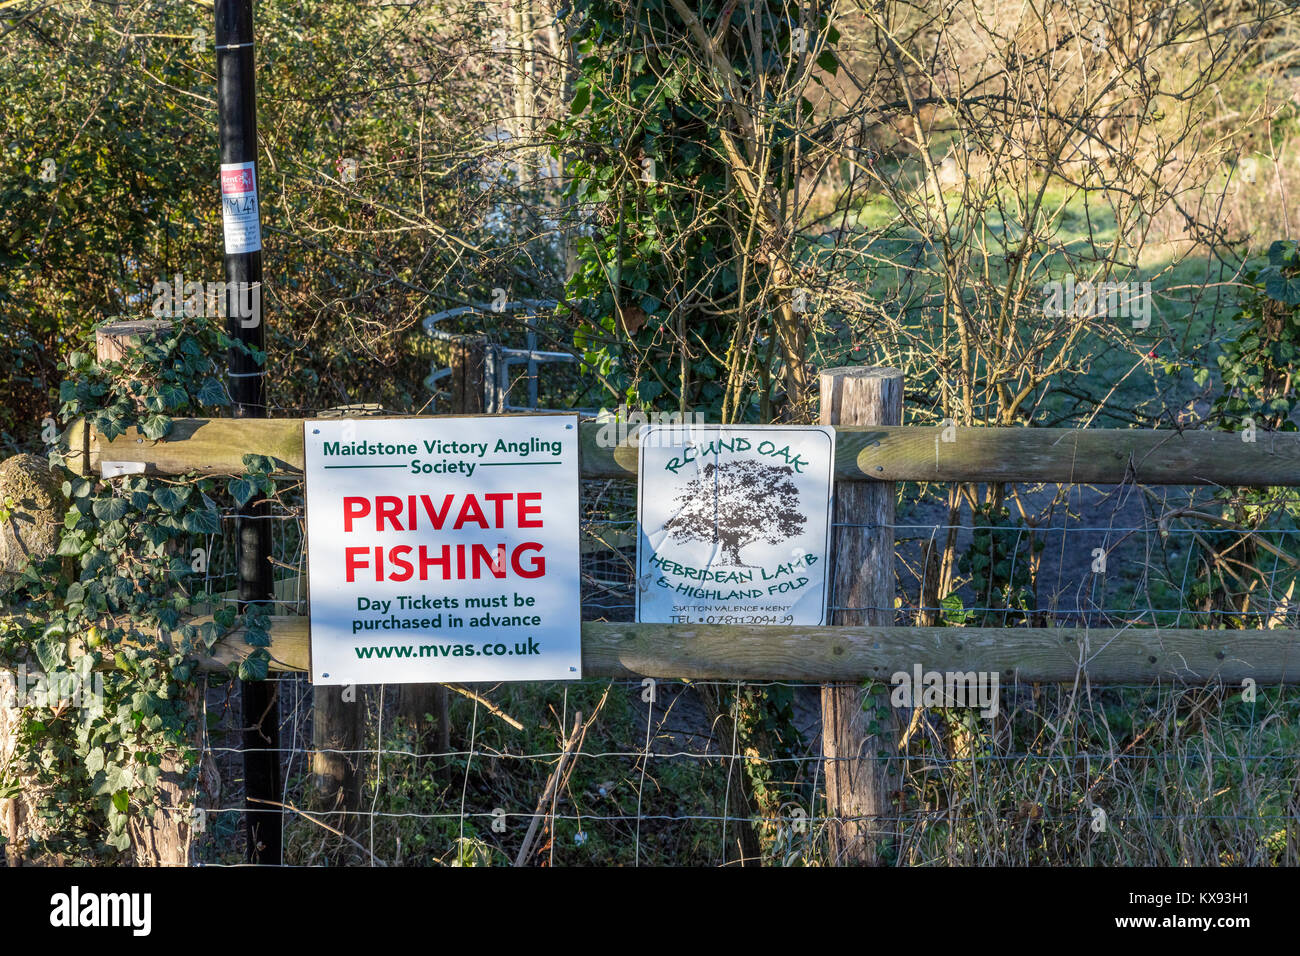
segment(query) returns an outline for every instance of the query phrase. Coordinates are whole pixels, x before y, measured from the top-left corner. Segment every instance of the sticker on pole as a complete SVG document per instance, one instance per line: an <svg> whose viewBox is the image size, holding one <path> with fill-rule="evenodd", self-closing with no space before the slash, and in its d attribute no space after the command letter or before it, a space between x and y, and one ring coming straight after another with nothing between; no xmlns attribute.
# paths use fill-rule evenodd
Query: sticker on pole
<svg viewBox="0 0 1300 956"><path fill-rule="evenodd" d="M705 624L816 625L825 621L835 432L829 427L649 425L640 428L637 572L637 615L640 622Z"/></svg>
<svg viewBox="0 0 1300 956"><path fill-rule="evenodd" d="M261 250L260 224L255 163L221 164L220 175L225 254L251 253Z"/></svg>
<svg viewBox="0 0 1300 956"><path fill-rule="evenodd" d="M306 421L304 435L312 681L319 684L454 682L573 679L581 676L577 417L537 415L499 418L440 418Z"/></svg>

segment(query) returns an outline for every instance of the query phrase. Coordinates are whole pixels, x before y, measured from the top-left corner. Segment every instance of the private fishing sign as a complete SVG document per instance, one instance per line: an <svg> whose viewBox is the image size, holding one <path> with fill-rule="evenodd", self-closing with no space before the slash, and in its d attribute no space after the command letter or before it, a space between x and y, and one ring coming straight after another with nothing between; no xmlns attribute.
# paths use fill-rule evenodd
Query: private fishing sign
<svg viewBox="0 0 1300 956"><path fill-rule="evenodd" d="M312 680L321 684L392 683L573 679L581 676L577 417L537 415L498 418L338 419L305 421L304 434Z"/></svg>
<svg viewBox="0 0 1300 956"><path fill-rule="evenodd" d="M821 624L825 622L834 429L828 427L648 425L640 429L637 572L638 621L689 624Z"/></svg>

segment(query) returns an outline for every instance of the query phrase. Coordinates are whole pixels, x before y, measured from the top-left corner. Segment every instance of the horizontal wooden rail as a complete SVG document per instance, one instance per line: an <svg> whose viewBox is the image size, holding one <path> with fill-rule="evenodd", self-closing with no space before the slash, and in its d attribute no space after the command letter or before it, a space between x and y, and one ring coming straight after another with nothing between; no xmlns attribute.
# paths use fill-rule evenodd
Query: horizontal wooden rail
<svg viewBox="0 0 1300 956"><path fill-rule="evenodd" d="M921 665L924 671L998 672L1004 682L1071 682L1080 676L1094 683L1144 683L1165 680L1196 684L1219 681L1235 684L1248 677L1261 684L1300 683L1300 630L1247 630L1028 628L705 626L587 622L582 625L583 672L586 677L718 680L796 680L814 682L856 681L871 678L888 681L892 674ZM305 672L309 662L309 630L306 616L276 616L270 626L272 671ZM223 670L239 662L250 650L237 630L224 637L199 664L206 670Z"/></svg>
<svg viewBox="0 0 1300 956"><path fill-rule="evenodd" d="M1244 441L1242 433L1202 430L1193 431L1113 429L957 428L912 426L838 426L835 476L840 480L927 481L1003 481L1119 484L1130 480L1146 484L1300 486L1300 433L1257 433L1253 442ZM161 474L237 474L243 472L242 455L252 453L271 457L286 471L303 470L302 419L176 419L167 438L155 442L132 430L110 441L78 421L63 437L70 467L83 474L122 469ZM636 477L638 450L632 442L611 443L611 426L584 422L580 427L582 477Z"/></svg>
<svg viewBox="0 0 1300 956"><path fill-rule="evenodd" d="M871 678L887 680L898 671L910 672L918 662L924 670L998 672L1005 681L1073 682L1081 673L1094 683L1148 682L1167 679L1193 683L1221 681L1236 683L1249 676L1261 684L1300 683L1300 630L1248 630L1023 628L702 626L587 622L582 625L583 675L600 678L654 677L667 679L844 681ZM276 617L273 623L271 653L280 669L307 670L309 632L305 617ZM245 652L236 634L218 645L215 662L225 667Z"/></svg>
<svg viewBox="0 0 1300 956"><path fill-rule="evenodd" d="M997 672L1004 682L1071 682L1080 676L1094 683L1144 683L1165 680L1197 684L1219 681L1236 684L1249 677L1261 684L1300 683L1300 629L1210 630L1165 628L1044 628L678 625L588 622L582 624L583 671L586 677L718 680L794 680L814 682L885 680L918 664L926 671ZM270 621L272 671L306 672L309 664L309 628L306 616L273 616ZM205 670L223 670L237 664L250 650L237 629L224 636L198 663ZM79 656L84 650L74 639L70 656Z"/></svg>

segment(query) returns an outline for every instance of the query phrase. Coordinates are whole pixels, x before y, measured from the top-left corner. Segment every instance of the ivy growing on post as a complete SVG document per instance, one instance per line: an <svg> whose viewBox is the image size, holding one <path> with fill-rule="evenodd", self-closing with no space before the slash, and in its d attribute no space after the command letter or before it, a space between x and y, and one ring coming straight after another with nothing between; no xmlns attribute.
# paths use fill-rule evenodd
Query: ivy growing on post
<svg viewBox="0 0 1300 956"><path fill-rule="evenodd" d="M839 33L819 6L779 2L739 5L732 0L653 0L635 5L599 0L577 7L567 20L579 58L569 116L551 126L552 150L567 178L567 195L583 225L573 246L565 309L579 310L574 340L585 361L633 407L700 413L711 421L810 421L812 394L806 360L816 309L806 288L817 270L800 258L798 185L813 153L813 88L837 71ZM795 751L800 746L788 687L700 690L723 740L732 722L747 754ZM778 785L764 761L747 759L745 804L761 823L742 832L740 857L752 857L760 840L772 848L784 802L811 797L785 781Z"/></svg>
<svg viewBox="0 0 1300 956"><path fill-rule="evenodd" d="M51 468L62 473L67 508L57 554L25 569L0 632L0 659L40 670L46 687L78 689L67 707L52 690L42 703L25 707L15 774L33 782L43 843L37 853L92 853L110 859L132 847L133 822L149 821L158 807L158 788L165 763L183 768L193 784L198 768L196 705L206 681L195 663L230 629L241 626L252 650L238 668L240 678L264 679L269 665L267 617L239 613L204 588L206 561L193 556L196 548L206 554L221 529L221 505L229 496L237 506L275 491L266 460L250 461L248 474L229 480L192 476L174 478L137 474L114 478L79 475L67 467L68 449L50 448ZM100 363L87 351L74 351L67 357L59 398L63 425L81 419L110 440L135 427L147 439L166 441L176 418L216 414L229 400L211 355L223 356L233 343L207 319L191 318L164 335L138 342L123 361Z"/></svg>

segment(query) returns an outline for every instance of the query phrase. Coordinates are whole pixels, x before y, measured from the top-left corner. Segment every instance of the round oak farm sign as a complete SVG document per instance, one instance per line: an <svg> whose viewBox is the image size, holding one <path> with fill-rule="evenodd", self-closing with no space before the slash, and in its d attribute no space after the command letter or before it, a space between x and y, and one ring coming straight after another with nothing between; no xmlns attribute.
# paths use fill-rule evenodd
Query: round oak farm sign
<svg viewBox="0 0 1300 956"><path fill-rule="evenodd" d="M640 428L637 573L638 621L689 624L823 624L826 615L828 554L835 432L832 428L795 426L647 425Z"/></svg>

